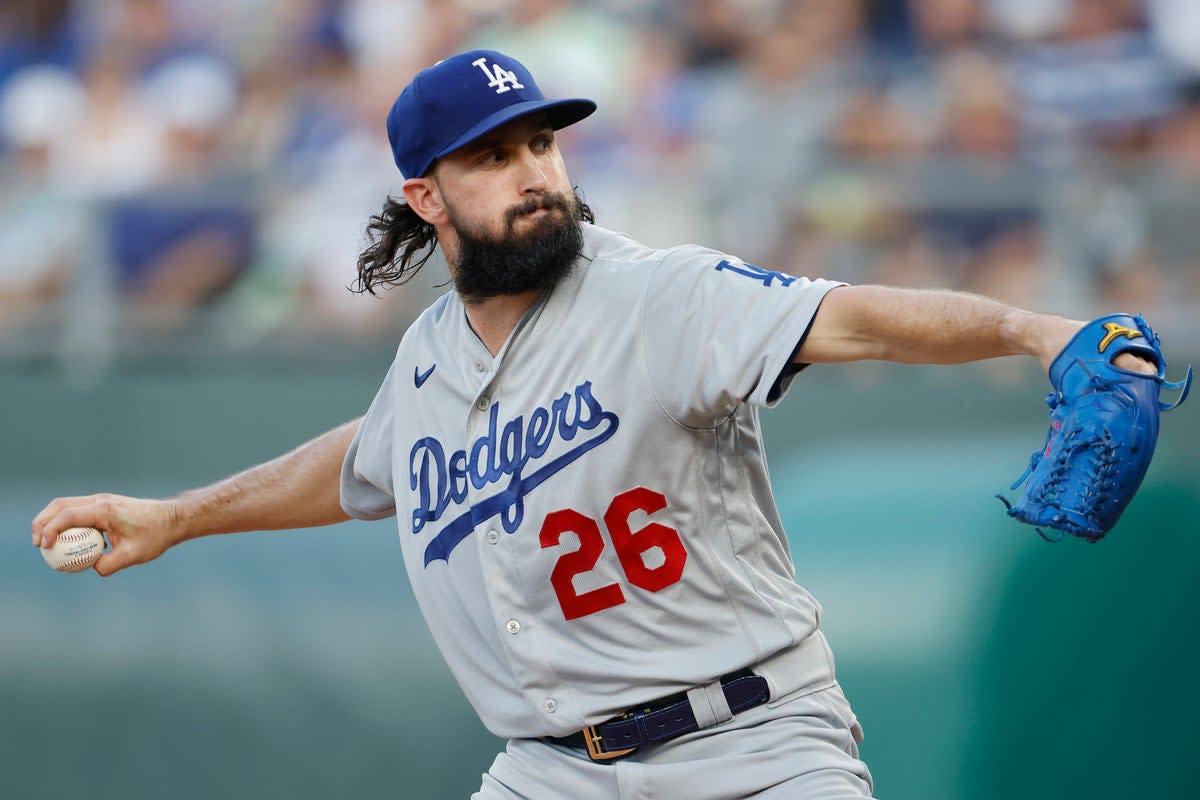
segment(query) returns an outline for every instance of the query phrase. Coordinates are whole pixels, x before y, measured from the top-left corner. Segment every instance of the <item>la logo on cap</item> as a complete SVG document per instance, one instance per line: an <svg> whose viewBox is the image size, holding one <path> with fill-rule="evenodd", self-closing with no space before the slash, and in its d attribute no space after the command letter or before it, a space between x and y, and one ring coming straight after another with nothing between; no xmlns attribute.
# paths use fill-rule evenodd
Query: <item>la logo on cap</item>
<svg viewBox="0 0 1200 800"><path fill-rule="evenodd" d="M547 123L556 130L575 123L591 114L597 106L593 101L582 98L546 100L532 74L515 58L491 50L470 50L450 57L418 73L400 93L387 116L388 137L395 163L406 178L425 177L436 160L468 144L519 117L544 112Z"/></svg>
<svg viewBox="0 0 1200 800"><path fill-rule="evenodd" d="M502 94L514 88L519 89L525 89L524 85L520 83L516 74L497 64L492 64L490 69L484 56L472 62L473 66L478 66L489 80L487 85L496 89L496 94Z"/></svg>

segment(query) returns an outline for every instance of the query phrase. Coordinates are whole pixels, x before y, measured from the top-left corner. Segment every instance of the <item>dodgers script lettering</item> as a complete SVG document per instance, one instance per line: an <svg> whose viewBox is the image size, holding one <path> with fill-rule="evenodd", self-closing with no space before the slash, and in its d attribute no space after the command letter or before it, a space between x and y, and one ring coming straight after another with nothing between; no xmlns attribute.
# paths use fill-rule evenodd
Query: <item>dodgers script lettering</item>
<svg viewBox="0 0 1200 800"><path fill-rule="evenodd" d="M419 534L428 523L439 521L451 507L462 507L472 486L477 491L509 477L507 488L467 508L439 531L426 546L424 564L447 559L451 551L481 523L499 514L506 533L514 533L524 518L524 497L540 484L610 438L620 423L616 414L603 408L592 392L592 382L586 381L552 401L548 407L536 407L529 415L528 424L523 414L501 424L499 402L490 405L488 431L466 448L447 455L445 446L435 437L420 438L409 453L410 488L417 492L418 505L412 514L412 533ZM572 448L543 463L538 463L556 441L571 442L583 432L594 432ZM537 468L531 472L526 468L536 464Z"/></svg>

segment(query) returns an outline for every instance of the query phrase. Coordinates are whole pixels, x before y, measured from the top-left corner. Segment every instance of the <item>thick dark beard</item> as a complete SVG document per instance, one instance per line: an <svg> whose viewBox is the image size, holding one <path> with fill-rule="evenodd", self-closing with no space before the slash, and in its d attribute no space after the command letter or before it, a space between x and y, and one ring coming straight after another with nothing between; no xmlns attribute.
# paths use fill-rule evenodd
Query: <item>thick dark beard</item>
<svg viewBox="0 0 1200 800"><path fill-rule="evenodd" d="M495 296L520 294L531 291L544 292L553 288L570 273L583 247L582 231L578 218L578 200L561 194L548 194L533 197L521 205L508 210L505 215L505 232L502 238L496 239L468 228L448 204L447 209L459 240L458 260L453 272L456 289L465 303L477 303ZM526 232L517 235L513 227L518 218L543 208L549 212Z"/></svg>

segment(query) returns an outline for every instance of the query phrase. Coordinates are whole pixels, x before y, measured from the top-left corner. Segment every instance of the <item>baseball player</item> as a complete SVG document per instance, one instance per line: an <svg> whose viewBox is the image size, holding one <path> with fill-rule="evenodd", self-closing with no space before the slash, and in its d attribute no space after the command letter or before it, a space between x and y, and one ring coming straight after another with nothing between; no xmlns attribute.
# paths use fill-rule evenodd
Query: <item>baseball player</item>
<svg viewBox="0 0 1200 800"><path fill-rule="evenodd" d="M869 798L873 779L858 754L863 732L842 692L813 597L798 586L765 464L757 409L778 404L805 365L868 359L916 363L956 363L1015 354L1035 355L1046 367L1082 324L963 294L857 287L787 275L697 245L656 250L593 224L591 211L573 194L555 132L588 116L596 106L585 99L545 99L525 66L502 53L472 50L421 71L397 99L386 122L395 162L405 178L402 202L390 199L369 226L374 240L359 261L359 280L366 291L405 280L440 245L450 265L455 287L427 309L404 335L390 369L366 414L277 459L208 487L162 501L106 495L55 499L33 521L34 544L47 547L68 526L106 529L113 547L95 566L102 576L151 560L181 541L217 533L301 527L394 516L412 589L442 654L487 729L510 742L485 775L475 799ZM1129 368L1153 372L1153 366L1129 354Z"/></svg>

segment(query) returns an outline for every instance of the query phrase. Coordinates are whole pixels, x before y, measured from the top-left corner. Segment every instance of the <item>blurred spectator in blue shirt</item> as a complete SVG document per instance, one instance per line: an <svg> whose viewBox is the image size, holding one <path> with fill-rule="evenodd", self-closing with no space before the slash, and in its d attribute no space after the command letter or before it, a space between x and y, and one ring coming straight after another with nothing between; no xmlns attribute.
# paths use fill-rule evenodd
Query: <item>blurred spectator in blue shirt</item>
<svg viewBox="0 0 1200 800"><path fill-rule="evenodd" d="M71 0L7 0L0 16L0 86L24 67L38 65L51 65L72 69L78 66L81 48Z"/></svg>
<svg viewBox="0 0 1200 800"><path fill-rule="evenodd" d="M150 187L116 201L110 209L108 234L112 261L121 293L133 304L133 322L161 330L187 322L199 308L222 294L249 265L254 245L255 211L249 179L223 157L223 132L237 107L237 79L224 63L205 56L185 56L162 64L148 78L142 94L147 109L163 127L165 140L162 172Z"/></svg>
<svg viewBox="0 0 1200 800"><path fill-rule="evenodd" d="M1168 114L1176 101L1179 73L1146 30L1141 14L1141 3L1128 0L1071 0L1057 24L1048 26L1049 35L1020 50L1014 62L1014 77L1024 123L1035 137L1065 136L1077 146L1103 148L1111 154L1141 150L1152 125Z"/></svg>

